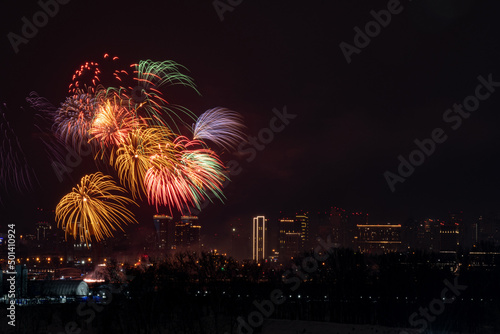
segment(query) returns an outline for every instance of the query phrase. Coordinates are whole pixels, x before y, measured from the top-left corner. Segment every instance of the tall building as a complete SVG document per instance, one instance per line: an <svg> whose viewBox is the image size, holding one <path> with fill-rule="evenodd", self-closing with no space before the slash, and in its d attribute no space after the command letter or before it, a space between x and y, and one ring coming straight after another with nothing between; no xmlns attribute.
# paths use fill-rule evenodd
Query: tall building
<svg viewBox="0 0 500 334"><path fill-rule="evenodd" d="M315 247L317 243L315 241L319 237L324 240L327 240L327 238L333 239L331 219L331 215L330 211L319 211L313 215L309 215L310 223L310 242L309 247Z"/></svg>
<svg viewBox="0 0 500 334"><path fill-rule="evenodd" d="M347 242L346 241L345 230L347 223L347 216L345 210L336 207L332 207L330 216L330 220L332 228L332 241L336 247L344 246Z"/></svg>
<svg viewBox="0 0 500 334"><path fill-rule="evenodd" d="M189 246L191 250L199 251L200 249L200 238L201 226L199 225L191 225L190 228L190 242Z"/></svg>
<svg viewBox="0 0 500 334"><path fill-rule="evenodd" d="M266 244L266 236L267 232L266 219L264 216L258 216L253 218L252 249L252 257L254 261L258 261L266 258L267 253Z"/></svg>
<svg viewBox="0 0 500 334"><path fill-rule="evenodd" d="M309 223L309 216L308 218L307 213L305 214L296 214L295 219L300 226L301 238L301 249L304 250L308 249L310 245Z"/></svg>
<svg viewBox="0 0 500 334"><path fill-rule="evenodd" d="M481 243L483 234L484 234L484 225L483 216L479 216L479 217L473 225L473 244L474 246L478 246Z"/></svg>
<svg viewBox="0 0 500 334"><path fill-rule="evenodd" d="M157 235L157 245L159 250L164 251L176 250L175 235L175 223L172 217L167 215L154 215L153 218L155 228Z"/></svg>
<svg viewBox="0 0 500 334"><path fill-rule="evenodd" d="M39 241L44 241L48 239L49 235L49 231L50 231L52 227L51 226L48 222L38 222L34 225L36 226L36 240Z"/></svg>
<svg viewBox="0 0 500 334"><path fill-rule="evenodd" d="M441 248L441 240L440 231L441 221L434 219L428 218L421 221L419 221L416 232L416 242L413 248L424 250L430 252L439 252Z"/></svg>
<svg viewBox="0 0 500 334"><path fill-rule="evenodd" d="M182 249L187 250L196 251L200 250L200 235L201 227L198 222L198 216L181 216L181 221L175 224L175 241L177 249Z"/></svg>
<svg viewBox="0 0 500 334"><path fill-rule="evenodd" d="M353 212L347 216L346 222L344 226L342 227L343 239L342 247L347 248L353 249L357 249L357 244L359 236L358 225L368 225L368 215L361 212Z"/></svg>
<svg viewBox="0 0 500 334"><path fill-rule="evenodd" d="M456 251L460 244L460 227L458 222L440 222L440 251L445 252Z"/></svg>
<svg viewBox="0 0 500 334"><path fill-rule="evenodd" d="M302 241L301 232L301 226L299 221L293 218L289 217L283 217L278 219L279 231L279 256L282 261L287 261L299 254L301 250Z"/></svg>
<svg viewBox="0 0 500 334"><path fill-rule="evenodd" d="M410 218L406 220L402 226L401 237L402 245L401 249L404 250L415 249L417 244L417 238L419 223L416 219Z"/></svg>
<svg viewBox="0 0 500 334"><path fill-rule="evenodd" d="M401 224L357 224L358 236L356 244L360 252L367 253L386 253L399 251L401 247Z"/></svg>
<svg viewBox="0 0 500 334"><path fill-rule="evenodd" d="M475 243L478 244L483 243L491 245L500 245L500 215L492 213L487 214L487 215L480 217L478 221L474 226L474 231Z"/></svg>
<svg viewBox="0 0 500 334"><path fill-rule="evenodd" d="M190 227L189 223L181 222L176 222L175 227L175 240L176 246L178 249L182 249L187 248L190 246Z"/></svg>
<svg viewBox="0 0 500 334"><path fill-rule="evenodd" d="M468 224L467 222L463 220L463 212L456 213L450 213L449 218L449 222L458 226L459 232L459 244L461 248L469 249L472 248L473 235L472 224Z"/></svg>

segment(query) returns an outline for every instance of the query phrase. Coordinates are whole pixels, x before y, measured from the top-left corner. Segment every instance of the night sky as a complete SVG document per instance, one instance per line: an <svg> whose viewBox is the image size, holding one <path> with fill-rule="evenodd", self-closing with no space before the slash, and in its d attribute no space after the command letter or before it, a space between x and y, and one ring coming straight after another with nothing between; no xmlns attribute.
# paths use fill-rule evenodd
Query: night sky
<svg viewBox="0 0 500 334"><path fill-rule="evenodd" d="M384 10L395 1L243 1L220 20L212 1L73 1L59 7L59 12L15 53L6 35L10 32L21 34L23 15L29 19L42 8L34 1L11 1L1 5L1 74L0 101L7 103L9 109L6 115L17 134L39 181L32 191L2 193L3 204L0 209L0 225L14 221L23 229L32 229L32 210L37 207L53 208L84 174L97 171L95 164L87 158L62 184L57 180L34 134L33 113L24 99L33 90L57 105L64 100L73 72L87 61L99 61L104 53L118 56L127 65L144 59L177 61L188 68L201 94L178 87L165 92L170 99L199 115L211 107L222 106L240 112L244 117L248 135L256 137L263 128L269 128L274 108L296 115L252 160L242 152L223 153L223 161L237 160L242 170L225 190L226 202L209 205L201 214L205 232L224 234L229 223L237 217L250 224L250 217L256 214L276 215L281 210L323 210L336 206L370 213L373 222L402 222L409 217L445 217L449 211L462 211L470 217L500 211L499 200L500 86L455 130L442 118L446 111L475 93L479 75L500 82L499 13L500 2L495 1L449 0L402 0L390 22L347 62L339 45L342 41L354 46L355 26L365 31L365 24L374 19L370 12ZM397 173L400 155L406 158L417 148L413 140L430 138L434 128L442 128L447 138L403 183L397 183L392 193L383 172ZM141 202L141 208L135 211L142 224L150 224L155 209Z"/></svg>

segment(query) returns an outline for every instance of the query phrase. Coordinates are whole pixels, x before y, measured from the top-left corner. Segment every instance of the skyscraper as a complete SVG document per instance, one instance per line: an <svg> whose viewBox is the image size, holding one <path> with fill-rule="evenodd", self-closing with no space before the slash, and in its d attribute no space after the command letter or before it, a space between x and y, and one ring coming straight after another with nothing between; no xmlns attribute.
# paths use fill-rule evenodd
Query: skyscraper
<svg viewBox="0 0 500 334"><path fill-rule="evenodd" d="M305 250L310 247L309 246L310 242L309 237L309 217L305 214L296 214L295 220L297 221L300 226L301 238L301 250Z"/></svg>
<svg viewBox="0 0 500 334"><path fill-rule="evenodd" d="M343 238L342 247L353 249L356 249L356 245L358 240L358 225L368 225L368 215L361 212L353 212L347 216L346 223L342 228Z"/></svg>
<svg viewBox="0 0 500 334"><path fill-rule="evenodd" d="M172 217L167 215L154 215L153 218L155 228L157 235L157 244L159 249L163 251L168 251L176 249L175 236L175 223Z"/></svg>
<svg viewBox="0 0 500 334"><path fill-rule="evenodd" d="M472 224L471 224L463 219L463 212L459 211L461 212L455 213L450 213L449 218L449 222L458 226L459 232L459 244L461 248L469 249L472 248L473 237L473 233Z"/></svg>
<svg viewBox="0 0 500 334"><path fill-rule="evenodd" d="M448 222L440 222L440 252L452 252L457 250L460 243L460 227L458 222Z"/></svg>
<svg viewBox="0 0 500 334"><path fill-rule="evenodd" d="M301 235L301 227L300 222L293 218L287 217L282 217L278 219L279 231L279 256L282 261L286 261L300 253L302 240Z"/></svg>
<svg viewBox="0 0 500 334"><path fill-rule="evenodd" d="M52 227L51 226L48 222L38 222L35 224L36 228L36 237L37 241L44 241L48 239L49 235L49 231L50 231Z"/></svg>
<svg viewBox="0 0 500 334"><path fill-rule="evenodd" d="M185 222L179 221L181 222L176 222L175 227L175 241L177 249L187 249L190 245L190 224Z"/></svg>
<svg viewBox="0 0 500 334"><path fill-rule="evenodd" d="M337 247L345 245L345 232L347 216L346 215L345 210L336 207L332 207L330 216L330 220L332 228L332 241Z"/></svg>
<svg viewBox="0 0 500 334"><path fill-rule="evenodd" d="M415 239L415 243L411 248L419 249L431 252L439 252L441 245L441 240L440 231L441 221L436 219L427 218L418 222Z"/></svg>
<svg viewBox="0 0 500 334"><path fill-rule="evenodd" d="M187 249L193 251L198 251L200 248L200 235L201 227L198 222L198 216L181 216L181 221L175 224L175 235L176 245L178 249Z"/></svg>
<svg viewBox="0 0 500 334"><path fill-rule="evenodd" d="M252 256L253 260L258 261L266 258L267 251L266 246L266 237L267 231L266 220L265 216L258 216L253 218L253 222L252 245Z"/></svg>
<svg viewBox="0 0 500 334"><path fill-rule="evenodd" d="M401 244L401 224L364 224L362 225L357 225L358 233L358 238L356 243L359 250L364 253L385 253L394 252L400 250Z"/></svg>

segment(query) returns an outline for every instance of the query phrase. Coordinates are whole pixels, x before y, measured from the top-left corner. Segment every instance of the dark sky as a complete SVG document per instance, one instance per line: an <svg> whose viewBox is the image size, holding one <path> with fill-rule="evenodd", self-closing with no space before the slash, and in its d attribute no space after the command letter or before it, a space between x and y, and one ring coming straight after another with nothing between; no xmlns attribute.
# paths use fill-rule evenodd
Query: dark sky
<svg viewBox="0 0 500 334"><path fill-rule="evenodd" d="M23 15L30 19L41 7L34 1L11 1L3 6L0 16L2 57L0 99L10 107L7 116L20 139L40 182L32 191L3 195L4 204L0 210L1 224L13 221L24 227L31 227L30 211L36 206L51 207L85 174L97 170L89 160L74 170L69 180L59 183L44 158L33 134L33 116L24 99L33 90L58 105L65 98L72 73L85 61L100 60L104 53L116 54L126 65L145 59L177 61L188 68L202 96L198 96L188 89L175 89L166 95L199 115L208 108L223 106L239 112L244 116L248 134L255 137L273 118L273 107L297 116L249 163L241 154L223 154L224 161L237 159L243 170L225 190L226 203L209 205L202 214L206 232L223 234L229 222L237 216L244 220L258 213L276 215L279 210L322 210L334 205L369 212L375 221L400 222L409 217L445 216L447 212L461 210L472 216L499 210L500 160L497 153L500 145L500 88L487 99L455 131L442 119L445 111L475 92L479 74L500 82L499 1L445 0L401 1L398 14L393 14L390 21L348 64L339 46L342 41L353 45L356 25L364 31L365 23L374 20L370 12L386 9L390 1L243 1L221 21L211 1L72 1L59 7L59 12L15 53L7 37L8 32L21 33ZM429 138L434 128L442 128L447 136L446 142L437 145L434 153L392 192L383 176L386 170L397 174L399 154L406 158L416 147L413 140ZM146 225L154 209L142 203L138 215Z"/></svg>

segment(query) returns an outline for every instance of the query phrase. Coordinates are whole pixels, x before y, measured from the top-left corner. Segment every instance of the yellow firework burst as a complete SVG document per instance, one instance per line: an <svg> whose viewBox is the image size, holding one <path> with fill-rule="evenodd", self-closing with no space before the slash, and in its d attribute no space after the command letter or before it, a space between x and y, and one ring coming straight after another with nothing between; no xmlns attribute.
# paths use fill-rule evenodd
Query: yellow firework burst
<svg viewBox="0 0 500 334"><path fill-rule="evenodd" d="M73 188L71 192L63 197L58 204L55 211L57 224L65 230L66 238L69 233L87 244L94 237L97 242L107 237L113 237L112 231L119 229L123 231L121 224L133 223L137 223L132 212L126 208L126 205L137 204L129 198L116 194L116 192L126 192L125 189L117 185L110 176L104 175L99 172L82 177L80 184Z"/></svg>
<svg viewBox="0 0 500 334"><path fill-rule="evenodd" d="M161 160L162 165L169 165L169 160L173 161L175 158L175 153L174 146L172 142L173 134L165 127L142 127L129 132L128 136L125 142L111 157L111 163L117 171L121 183L130 190L134 199L141 198L141 193L144 194L144 177L146 173L151 166L152 162Z"/></svg>

